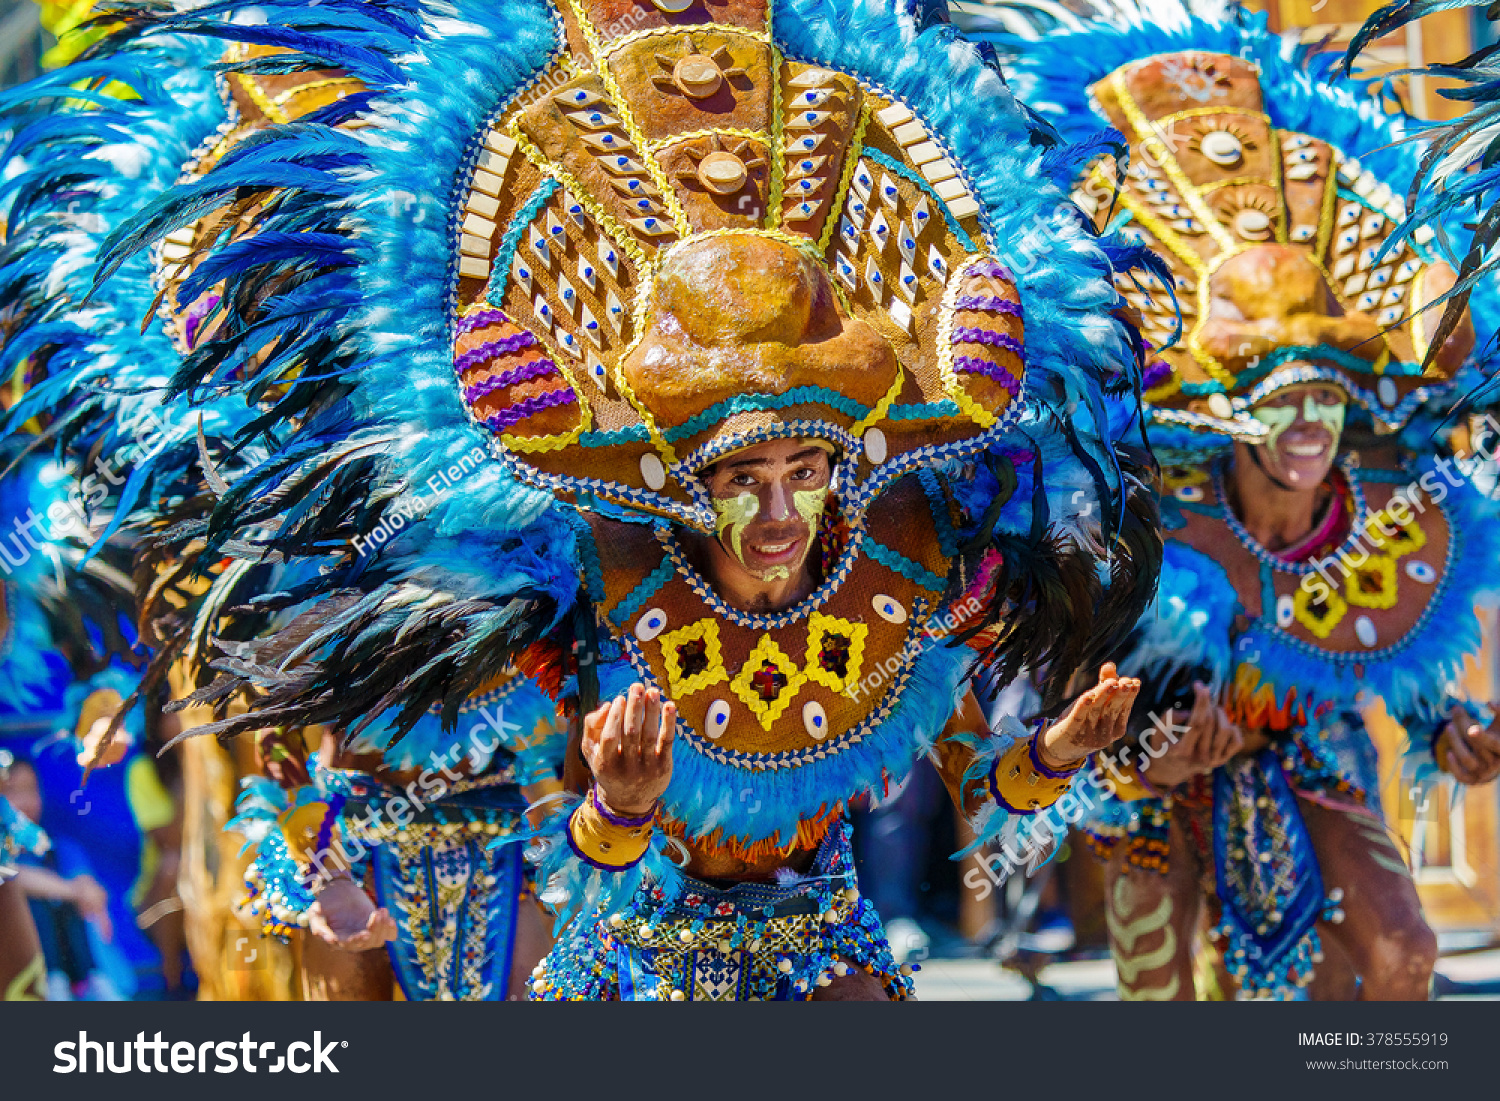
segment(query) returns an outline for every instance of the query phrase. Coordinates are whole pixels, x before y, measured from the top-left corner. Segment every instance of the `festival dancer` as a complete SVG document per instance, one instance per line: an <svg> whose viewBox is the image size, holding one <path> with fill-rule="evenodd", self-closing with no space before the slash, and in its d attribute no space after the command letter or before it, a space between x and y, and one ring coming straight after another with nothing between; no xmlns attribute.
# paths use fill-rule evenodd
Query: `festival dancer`
<svg viewBox="0 0 1500 1101"><path fill-rule="evenodd" d="M202 544L169 547L148 537L172 525L193 524L201 501L256 448L222 446L232 430L258 416L255 408L220 400L178 415L161 398L183 360L214 338L219 289L201 268L199 246L227 230L243 243L254 220L237 221L232 203L206 210L115 271L102 244L175 180L186 188L216 165L245 153L265 127L310 117L344 127L359 102L359 82L335 70L280 73L279 47L170 38L93 51L84 62L16 94L20 103L48 102L83 78L104 85L93 104L71 104L78 126L21 131L13 150L27 155L17 186L26 196L4 273L8 292L20 305L16 325L31 338L10 349L19 357L45 333L50 342L16 420L42 409L59 434L126 465L145 485L128 523L148 535L140 563L155 579L141 614L159 651L155 678L170 677L177 696L186 695L213 676L199 652L171 644L185 621L214 614L192 582ZM527 678L506 674L465 702L463 730L443 736L434 717L389 754L373 726L347 747L325 737L320 767L308 768L299 728L262 733L257 748L271 781L252 785L238 823L259 842L250 867L230 849L220 877L248 875L256 924L282 939L303 924L315 932L299 953L305 988L315 996L390 997L393 967L407 999L507 997L550 945L516 846L485 853L483 844L518 827L528 800L555 784L561 752L553 706ZM286 997L291 993L280 959L249 967L249 955L272 947L245 937L229 897L203 868L187 868L197 955L214 978L231 973L218 995ZM209 738L185 745L201 844L231 815L217 810L209 778L232 762ZM145 161L81 156L126 129L138 136ZM262 577L240 571L213 590L226 601L236 582L290 588L297 580L288 570ZM38 275L60 265L70 273L66 294L38 294ZM363 533L376 546L402 525L384 522ZM350 876L367 871L381 911ZM390 938L390 963L359 950L381 945ZM69 236L43 233L60 218L78 230ZM60 171L70 172L67 194L47 190ZM207 68L220 60L242 67L226 75ZM222 576L222 562L204 559L204 572ZM159 317L142 333L137 321L151 312ZM111 14L122 25L135 18L128 10ZM79 159L96 170L80 182ZM340 836L352 824L359 838Z"/></svg>
<svg viewBox="0 0 1500 1101"><path fill-rule="evenodd" d="M130 659L128 637L122 629L122 612L129 607L131 585L121 567L127 559L118 543L106 544L95 558L84 559L92 540L69 495L72 473L27 451L33 439L25 434L9 437L0 448L0 514L13 519L14 528L0 545L0 749L7 771L19 761L37 770L39 786L56 813L48 817L53 831L85 843L100 821L127 842L144 840L119 785L104 784L86 794L101 803L92 823L74 805L81 793L77 758L92 721L104 713L128 674L122 663ZM16 940L7 945L2 985L7 997L29 996L42 972L35 973L30 947L40 947L13 867L0 876L7 931L16 930ZM0 862L8 866L24 851L39 856L49 845L45 832L0 798ZM134 926L134 914L121 888L109 899L119 915L129 919L132 928L124 934L134 963L150 968L155 953ZM132 875L111 884L124 889L136 880ZM128 860L114 866L125 874L131 866Z"/></svg>
<svg viewBox="0 0 1500 1101"><path fill-rule="evenodd" d="M1130 627L1152 588L1158 551L1150 459L1131 441L1135 341L1107 279L1134 251L1088 232L1047 174L1068 157L1038 155L1031 124L992 72L944 26L918 36L908 17L884 6L738 0L702 7L579 0L463 3L441 22L392 8L377 22L325 6L309 29L296 5L257 4L261 20L216 28L239 39L296 42L309 63L337 56L368 89L358 138L324 119L279 128L161 200L138 225L146 235L173 232L206 204L234 200L276 249L205 238L202 262L226 288L204 317L218 335L184 364L183 392L204 380L299 414L266 461L227 488L198 534L231 562L203 601L270 558L312 565L295 587L262 592L257 610L300 609L292 624L228 632L220 679L194 702L247 704L201 729L216 735L327 723L355 742L372 729L393 746L432 710L451 729L465 701L513 666L573 702L579 719L576 794L535 835L545 896L571 923L531 990L542 997L898 997L911 993L852 877L843 808L933 751L981 839L1008 832L1066 793L1088 754L1116 738L1139 683L1090 662ZM988 731L964 685L985 659L1002 673L1047 665L1052 723ZM1046 225L1058 247L1008 271L1016 243L1032 226ZM1064 680L1086 664L1100 682L1065 709ZM163 28L215 33L203 19L165 14Z"/></svg>
<svg viewBox="0 0 1500 1101"><path fill-rule="evenodd" d="M1289 60L1261 17L1234 10L1207 16L1155 3L1024 45L999 39L1005 69L1034 107L1071 135L1111 123L1127 137L1131 156L1117 196L1102 166L1080 182L1079 203L1153 247L1172 268L1184 334L1177 340L1171 298L1128 288L1155 354L1145 376L1157 454L1174 456L1165 471L1168 537L1160 590L1120 664L1153 685L1137 714L1137 739L1109 762L1112 798L1090 828L1108 862L1109 923L1122 996L1145 999L1193 998L1192 948L1204 902L1229 971L1242 996L1301 996L1330 942L1368 999L1426 997L1437 950L1406 864L1369 801L1378 798L1334 752L1339 742L1365 741L1360 713L1378 698L1411 736L1413 768L1442 768L1463 784L1486 783L1500 771L1500 730L1484 708L1455 701L1448 689L1480 642L1474 602L1492 592L1500 567L1500 528L1464 466L1407 428L1417 411L1451 408L1465 393L1454 380L1475 344L1471 323L1441 329L1421 310L1455 284L1429 233L1393 238L1417 154L1387 147L1401 127L1359 89L1332 80L1329 61L1300 51Z"/></svg>
<svg viewBox="0 0 1500 1101"><path fill-rule="evenodd" d="M560 766L566 738L553 704L528 677L516 674L464 702L457 732L444 733L437 714L426 715L400 743L388 745L389 733L364 732L350 747L328 734L310 759L299 742L262 734L257 745L272 778L249 781L230 827L253 841L255 858L247 871L248 903L269 935L284 937L300 927L311 929L302 946L305 996L315 1000L383 1000L391 997L394 979L406 1000L498 1000L524 998L528 974L552 943L519 845L495 845L495 841L526 832L526 806L560 789Z"/></svg>

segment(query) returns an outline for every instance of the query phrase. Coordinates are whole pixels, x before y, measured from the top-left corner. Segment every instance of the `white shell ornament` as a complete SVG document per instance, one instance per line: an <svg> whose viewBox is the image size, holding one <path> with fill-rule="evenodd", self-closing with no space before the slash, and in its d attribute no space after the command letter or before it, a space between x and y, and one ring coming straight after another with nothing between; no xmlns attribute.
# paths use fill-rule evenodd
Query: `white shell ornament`
<svg viewBox="0 0 1500 1101"><path fill-rule="evenodd" d="M888 451L886 436L880 428L871 428L863 435L863 445L866 457L873 465L880 465L887 459Z"/></svg>
<svg viewBox="0 0 1500 1101"><path fill-rule="evenodd" d="M705 716L705 735L712 740L717 740L722 737L726 730L730 717L731 710L728 702L719 698L711 703Z"/></svg>
<svg viewBox="0 0 1500 1101"><path fill-rule="evenodd" d="M664 13L677 14L684 12L696 2L696 0L652 0L654 6Z"/></svg>
<svg viewBox="0 0 1500 1101"><path fill-rule="evenodd" d="M826 737L829 731L828 722L824 708L815 701L810 701L803 705L802 714L803 722L809 736L819 741Z"/></svg>
<svg viewBox="0 0 1500 1101"><path fill-rule="evenodd" d="M1294 601L1292 595L1284 594L1278 597L1276 604L1276 621L1278 626L1283 629L1290 628L1294 618Z"/></svg>
<svg viewBox="0 0 1500 1101"><path fill-rule="evenodd" d="M1241 211L1234 217L1234 228L1240 236L1249 240L1263 240L1269 237L1272 227L1271 217L1265 212L1257 209L1246 209Z"/></svg>
<svg viewBox="0 0 1500 1101"><path fill-rule="evenodd" d="M1404 569L1408 576L1419 583L1428 584L1434 583L1437 577L1436 570L1428 563L1413 559L1406 561Z"/></svg>
<svg viewBox="0 0 1500 1101"><path fill-rule="evenodd" d="M900 624L906 622L908 615L907 611L899 601L885 594L877 594L872 597L872 605L877 615L889 622L895 624Z"/></svg>
<svg viewBox="0 0 1500 1101"><path fill-rule="evenodd" d="M648 488L659 492L666 484L666 470L660 458L653 453L648 452L641 457L639 465L643 479Z"/></svg>
<svg viewBox="0 0 1500 1101"><path fill-rule="evenodd" d="M1207 402L1210 413L1216 417L1226 420L1233 418L1233 407L1227 396L1221 393L1216 393L1209 396Z"/></svg>
<svg viewBox="0 0 1500 1101"><path fill-rule="evenodd" d="M1373 622L1369 617L1361 615L1355 622L1355 633L1360 643L1368 648L1372 648L1376 646L1378 639L1377 631Z"/></svg>
<svg viewBox="0 0 1500 1101"><path fill-rule="evenodd" d="M635 622L634 633L639 641L648 642L657 637L667 627L667 618L665 612L660 608L650 608Z"/></svg>
<svg viewBox="0 0 1500 1101"><path fill-rule="evenodd" d="M1243 145L1238 137L1226 131L1214 131L1201 138L1200 151L1205 158L1217 165L1224 167L1231 167L1240 163L1243 158Z"/></svg>
<svg viewBox="0 0 1500 1101"><path fill-rule="evenodd" d="M1398 400L1398 390L1395 381L1388 377L1382 377L1377 384L1377 394L1380 401L1386 407L1394 407Z"/></svg>

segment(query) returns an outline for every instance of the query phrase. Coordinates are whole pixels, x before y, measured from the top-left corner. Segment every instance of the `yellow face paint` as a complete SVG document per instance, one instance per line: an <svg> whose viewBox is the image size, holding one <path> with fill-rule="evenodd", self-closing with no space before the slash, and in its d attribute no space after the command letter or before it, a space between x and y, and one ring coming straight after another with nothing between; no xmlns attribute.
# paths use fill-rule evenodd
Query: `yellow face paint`
<svg viewBox="0 0 1500 1101"><path fill-rule="evenodd" d="M744 530L759 514L759 499L754 494L743 493L731 498L714 498L711 503L717 515L716 532L722 544L725 531L729 529L731 542L729 548L734 556L743 566L742 539Z"/></svg>
<svg viewBox="0 0 1500 1101"><path fill-rule="evenodd" d="M748 493L743 493L731 498L714 498L711 503L716 513L716 534L733 556L746 570L767 581L789 579L793 574L787 565L779 565L763 572L752 569L743 554L743 536L745 529L759 516L760 506L758 496ZM793 492L793 505L798 515L808 527L809 536L815 533L827 500L828 490L826 486L818 489ZM730 534L727 543L724 538L726 531Z"/></svg>
<svg viewBox="0 0 1500 1101"><path fill-rule="evenodd" d="M820 518L825 508L828 491L827 486L813 490L794 491L793 496L794 506L798 514L808 526L810 533L816 532Z"/></svg>
<svg viewBox="0 0 1500 1101"><path fill-rule="evenodd" d="M1342 402L1326 405L1317 401L1309 392L1304 398L1302 409L1302 419L1309 423L1321 423L1331 432L1336 446L1341 436L1346 414L1346 405ZM1291 405L1277 406L1262 406L1252 410L1252 416L1268 426L1270 431L1263 445L1269 450L1274 450L1281 434L1297 420L1298 409Z"/></svg>

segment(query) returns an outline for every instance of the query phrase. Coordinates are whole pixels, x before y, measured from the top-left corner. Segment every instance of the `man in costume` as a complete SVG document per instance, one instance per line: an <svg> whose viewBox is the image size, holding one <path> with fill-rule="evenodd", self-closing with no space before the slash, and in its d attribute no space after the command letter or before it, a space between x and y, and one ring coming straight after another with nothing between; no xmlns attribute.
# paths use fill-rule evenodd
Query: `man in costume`
<svg viewBox="0 0 1500 1101"><path fill-rule="evenodd" d="M179 384L239 391L287 431L211 505L204 560L229 559L198 607L256 606L260 623L186 618L178 643L221 634L220 677L195 702L247 701L204 732L325 724L398 753L428 715L452 731L467 700L516 669L575 703L588 777L534 837L545 897L573 922L531 989L536 996L746 998L909 993L852 881L843 807L933 752L981 839L1000 835L1065 794L1085 755L1115 738L1138 684L1110 670L1064 714L1063 681L1132 624L1152 587L1158 551L1149 459L1130 442L1136 345L1108 276L1133 250L1087 231L1047 174L1067 156L1039 157L1031 124L992 72L944 26L919 36L906 14L875 5L522 0L503 8L471 1L429 24L415 11L322 5L312 28L297 5L258 4L254 24L162 15L163 28L298 45L286 68L340 60L374 103L355 136L330 115L277 127L159 201L138 222L145 236L174 233L206 206L233 201L273 249L214 225L201 238L200 267L225 287L202 320L216 335L185 361ZM988 731L964 685L984 658L1005 674L1049 664L1052 724ZM1059 244L1046 258L1012 255L1026 230L1043 223ZM248 580L269 560L287 562L295 584Z"/></svg>
<svg viewBox="0 0 1500 1101"><path fill-rule="evenodd" d="M245 153L266 127L308 117L341 127L359 102L359 82L332 69L282 74L279 47L166 38L120 43L93 51L84 61L17 94L20 103L47 102L85 78L103 85L95 103L67 102L78 126L22 130L12 151L27 160L14 185L22 195L4 277L24 339L5 349L18 358L47 339L38 382L14 417L45 409L57 435L77 448L118 458L143 485L128 523L149 536L140 561L155 578L141 614L157 647L156 682L169 675L182 696L212 677L183 624L212 621L237 585L292 588L299 580L291 570L224 570L222 561L205 560L204 571L221 582L212 591L195 582L204 499L257 451L254 443L228 444L235 431L259 415L254 407L222 400L176 411L161 397L183 361L216 337L214 310L223 286L201 267L199 247L226 231L241 247L255 232L254 220L233 202L193 207L196 217L117 269L103 244L179 177L185 190L212 168ZM551 703L527 678L505 673L464 702L462 729L444 735L434 715L390 754L376 724L345 745L325 735L319 759L309 761L299 728L257 737L261 766L273 779L250 785L235 824L257 843L249 868L228 849L225 875L246 874L256 923L279 939L308 924L317 936L300 953L305 985L313 997L390 997L393 968L407 998L503 998L513 993L549 944L515 847L485 851L484 844L517 828L528 801L554 783L562 748ZM198 950L208 972L281 973L281 967L248 969L228 946L245 944L237 917L217 906L225 894L189 868ZM190 776L199 777L198 848L216 845L210 777L234 765L208 738L186 746ZM94 155L123 130L138 135L146 162ZM68 270L67 294L40 293L37 273ZM286 997L285 987L240 983L221 992ZM174 526L192 533L178 546L149 538ZM390 938L390 962L364 954ZM220 60L242 67L224 76L207 68ZM48 190L58 173L68 174L68 190ZM365 538L383 543L389 531L374 525ZM46 233L60 218L74 234ZM366 878L382 909L355 883ZM149 312L160 316L142 332L138 320ZM120 30L136 16L114 12Z"/></svg>
<svg viewBox="0 0 1500 1101"><path fill-rule="evenodd" d="M1420 408L1450 408L1464 393L1453 381L1475 344L1472 325L1440 330L1419 311L1454 285L1453 271L1430 250L1431 234L1392 239L1416 154L1386 148L1399 124L1326 75L1328 65L1302 54L1288 60L1260 18L1238 11L1206 16L1154 7L1152 26L1129 12L1104 13L1098 24L1011 48L1004 63L1030 102L1070 134L1112 123L1131 144L1115 207L1112 180L1097 167L1077 195L1100 223L1126 227L1170 263L1185 334L1176 343L1170 298L1128 290L1157 354L1145 377L1156 449L1184 461L1166 469L1169 532L1160 591L1120 663L1152 684L1134 743L1111 760L1112 797L1091 829L1108 861L1109 926L1124 997L1192 998L1192 946L1205 899L1216 939L1242 996L1299 996L1329 943L1365 998L1425 998L1437 950L1404 860L1367 800L1376 797L1334 750L1364 739L1360 711L1378 698L1411 735L1413 755L1471 785L1500 773L1500 728L1450 696L1448 687L1480 643L1474 601L1494 591L1500 547L1493 509L1452 460L1407 426Z"/></svg>
<svg viewBox="0 0 1500 1101"><path fill-rule="evenodd" d="M0 747L10 768L20 761L36 773L33 786L49 832L86 849L107 838L97 870L109 889L109 911L119 931L113 939L125 955L114 980L124 990L132 992L139 977L159 980L160 956L137 928L132 889L146 887L151 879L143 860L150 822L142 822L130 800L131 788L123 776L83 789L78 758L95 720L113 715L132 676L121 662L129 659L129 642L120 618L130 601L130 580L121 570L127 558L118 544L105 545L96 557L84 559L92 537L70 502L71 472L26 451L33 439L25 433L8 438L0 449L0 511L14 523L0 550ZM11 857L24 850L38 856L46 847L46 835L8 803L0 811ZM37 941L13 867L2 876L6 907L19 907L17 953ZM6 962L6 996L20 996L32 988L31 958L20 959L24 975ZM139 729L138 711L128 718Z"/></svg>

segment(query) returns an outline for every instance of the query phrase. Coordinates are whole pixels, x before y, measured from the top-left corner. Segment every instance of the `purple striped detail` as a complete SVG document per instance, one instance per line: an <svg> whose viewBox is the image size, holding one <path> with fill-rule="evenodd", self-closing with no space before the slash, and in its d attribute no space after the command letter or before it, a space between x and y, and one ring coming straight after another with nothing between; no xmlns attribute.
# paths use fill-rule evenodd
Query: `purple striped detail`
<svg viewBox="0 0 1500 1101"><path fill-rule="evenodd" d="M956 355L953 360L955 371L984 375L1000 385L1013 397L1018 397L1021 389L1020 381L1002 367L987 360L975 357Z"/></svg>
<svg viewBox="0 0 1500 1101"><path fill-rule="evenodd" d="M659 800L643 815L636 817L619 815L610 810L599 798L597 787L591 787L588 799L596 811L608 822L618 827L635 828L644 826L653 822L659 805Z"/></svg>
<svg viewBox="0 0 1500 1101"><path fill-rule="evenodd" d="M964 295L957 298L955 310L976 310L1003 314L1019 317L1023 313L1020 304L997 296Z"/></svg>
<svg viewBox="0 0 1500 1101"><path fill-rule="evenodd" d="M1167 382L1171 376L1172 370L1168 364L1162 361L1155 361L1147 366L1142 375L1142 388L1147 389L1153 389Z"/></svg>
<svg viewBox="0 0 1500 1101"><path fill-rule="evenodd" d="M466 403L471 405L495 391L503 388L550 374L558 373L554 361L545 358L524 364L516 368L486 379L472 386L465 388L463 395Z"/></svg>
<svg viewBox="0 0 1500 1101"><path fill-rule="evenodd" d="M520 421L550 407L576 402L576 395L568 388L548 392L528 398L490 416L484 422L492 431L501 432L505 431Z"/></svg>
<svg viewBox="0 0 1500 1101"><path fill-rule="evenodd" d="M315 844L314 855L318 854L331 851L333 826L338 820L347 798L341 793L334 793L327 802L328 808L320 825Z"/></svg>
<svg viewBox="0 0 1500 1101"><path fill-rule="evenodd" d="M1010 270L1003 265L993 260L989 260L981 263L970 269L971 272L995 278L1000 278L1013 283L1014 279Z"/></svg>
<svg viewBox="0 0 1500 1101"><path fill-rule="evenodd" d="M1028 752L1031 763L1038 773L1046 778L1055 780L1068 778L1077 774L1091 758L1087 756L1070 767L1065 767L1061 770L1053 770L1043 762L1038 751L1038 744L1047 724L1045 719L1039 718L1033 724L1033 732L1029 744Z"/></svg>
<svg viewBox="0 0 1500 1101"><path fill-rule="evenodd" d="M1019 355L1023 355L1023 346L1021 341L1008 334L980 328L954 327L951 338L951 343L972 343L1003 348Z"/></svg>
<svg viewBox="0 0 1500 1101"><path fill-rule="evenodd" d="M460 374L481 365L488 360L498 356L512 353L534 345L536 341L531 332L523 331L501 339L484 343L458 356L454 361L454 370Z"/></svg>
<svg viewBox="0 0 1500 1101"><path fill-rule="evenodd" d="M488 309L479 311L466 316L459 321L457 328L457 335L463 335L480 328L495 324L510 323L510 319L502 311L495 309Z"/></svg>

